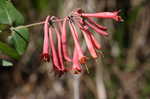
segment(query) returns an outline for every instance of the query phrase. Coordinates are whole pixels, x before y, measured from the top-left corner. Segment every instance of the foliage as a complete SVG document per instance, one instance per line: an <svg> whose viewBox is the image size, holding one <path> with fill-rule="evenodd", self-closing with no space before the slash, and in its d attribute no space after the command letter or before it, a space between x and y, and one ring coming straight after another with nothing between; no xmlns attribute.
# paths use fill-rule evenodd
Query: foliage
<svg viewBox="0 0 150 99"><path fill-rule="evenodd" d="M6 33L8 33L2 30L8 30L6 29L10 30L7 32L11 32L10 35L9 35L5 38L7 41L8 37L11 38L10 42L0 42L0 52L4 53L6 55L11 57L15 59L19 59L19 58L25 51L27 47L29 38L29 33L27 28L23 28L19 29L15 27L24 23L24 19L22 15L13 5L10 1L4 0L0 0L0 26L1 24L0 30L1 34ZM2 25L7 25L8 27L6 28L3 26Z"/></svg>

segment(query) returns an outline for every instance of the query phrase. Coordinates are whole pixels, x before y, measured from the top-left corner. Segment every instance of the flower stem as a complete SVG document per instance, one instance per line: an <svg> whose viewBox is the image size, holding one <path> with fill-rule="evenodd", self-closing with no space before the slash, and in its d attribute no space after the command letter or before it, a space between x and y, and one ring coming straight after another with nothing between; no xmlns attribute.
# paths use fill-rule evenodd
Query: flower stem
<svg viewBox="0 0 150 99"><path fill-rule="evenodd" d="M45 21L41 21L41 22L34 23L26 25L18 26L14 28L16 29L29 28L34 26L41 25L45 23ZM55 21L59 22L64 20L63 17L62 19L52 20Z"/></svg>
<svg viewBox="0 0 150 99"><path fill-rule="evenodd" d="M42 22L34 23L26 25L22 25L22 26L15 27L15 29L27 28L39 25L41 25L45 23L43 20Z"/></svg>

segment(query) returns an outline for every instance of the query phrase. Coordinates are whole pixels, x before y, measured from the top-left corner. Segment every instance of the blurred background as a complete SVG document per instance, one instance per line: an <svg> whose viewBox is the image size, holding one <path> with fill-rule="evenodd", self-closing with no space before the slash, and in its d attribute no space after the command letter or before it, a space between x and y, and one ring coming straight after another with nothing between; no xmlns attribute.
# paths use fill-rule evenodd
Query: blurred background
<svg viewBox="0 0 150 99"><path fill-rule="evenodd" d="M68 73L59 78L54 75L52 68L50 63L42 63L40 60L40 55L42 51L43 34L43 26L41 25L29 28L30 33L28 46L25 52L17 61L12 59L6 55L0 52L0 59L6 59L10 60L13 64L13 66L8 66L6 67L0 66L0 99L150 99L150 33L150 0L10 0L17 9L21 12L25 19L25 24L29 24L39 22L44 20L47 15L53 15L63 17L69 14L73 9L77 8L81 8L87 12L95 12L112 11L121 10L120 14L123 18L124 22L119 23L109 19L98 19L96 20L98 23L108 27L109 37L105 38L103 37L97 36L102 45L102 52L104 53L104 57L100 57L97 61L90 59L87 64L89 68L90 73L89 74L85 71L83 74L74 76L70 73ZM0 33L0 40L5 42L4 38L8 37L8 33L4 34ZM68 39L71 41L71 38Z"/></svg>

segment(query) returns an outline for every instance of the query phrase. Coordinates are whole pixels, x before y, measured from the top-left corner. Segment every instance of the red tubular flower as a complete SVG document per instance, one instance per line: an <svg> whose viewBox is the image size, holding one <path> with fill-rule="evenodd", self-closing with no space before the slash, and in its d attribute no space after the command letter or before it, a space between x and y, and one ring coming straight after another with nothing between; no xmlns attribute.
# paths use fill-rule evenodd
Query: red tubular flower
<svg viewBox="0 0 150 99"><path fill-rule="evenodd" d="M85 40L87 44L87 46L91 55L93 58L97 58L98 57L93 45L93 43L91 41L90 37L85 30L81 30L84 36Z"/></svg>
<svg viewBox="0 0 150 99"><path fill-rule="evenodd" d="M67 41L66 36L67 38L66 31L66 26L67 18L64 18L62 29L61 42L62 40L62 47L63 53L65 60L71 62L72 61L68 54L67 45Z"/></svg>
<svg viewBox="0 0 150 99"><path fill-rule="evenodd" d="M72 72L73 70L74 74L77 74L81 72L82 71L81 66L79 62L79 54L76 47L74 48L73 57L73 61Z"/></svg>
<svg viewBox="0 0 150 99"><path fill-rule="evenodd" d="M101 49L101 46L96 39L92 33L88 30L86 30L86 33L88 33L95 48L97 49Z"/></svg>
<svg viewBox="0 0 150 99"><path fill-rule="evenodd" d="M92 43L90 35L86 32L86 28L81 26L80 24L77 24L81 30L84 36L88 49L90 53L93 58L97 58L98 57L93 45L93 43Z"/></svg>
<svg viewBox="0 0 150 99"><path fill-rule="evenodd" d="M48 27L49 23L48 22L50 18L50 16L47 16L44 24L44 39L43 46L43 50L42 57L41 55L42 60L46 61L50 61L49 50L49 43L48 32L49 30L48 29L49 25Z"/></svg>
<svg viewBox="0 0 150 99"><path fill-rule="evenodd" d="M85 21L85 24L91 28L96 32L103 36L108 36L108 33L98 28L92 24L89 23Z"/></svg>
<svg viewBox="0 0 150 99"><path fill-rule="evenodd" d="M124 20L118 15L120 11L115 11L113 12L107 12L93 13L81 13L81 16L85 17L89 17L102 18L108 18L106 19L110 18L108 19L113 19L119 22Z"/></svg>
<svg viewBox="0 0 150 99"><path fill-rule="evenodd" d="M49 27L49 36L51 49L52 55L52 60L54 68L56 71L61 71L62 68L61 68L58 57L54 44L52 32L52 27Z"/></svg>
<svg viewBox="0 0 150 99"><path fill-rule="evenodd" d="M78 52L79 58L79 60L81 64L85 64L87 59L86 58L83 54L83 52L81 48L79 43L78 34L76 29L74 25L71 21L72 20L69 20L69 24L72 35L75 43L75 46Z"/></svg>
<svg viewBox="0 0 150 99"><path fill-rule="evenodd" d="M88 51L90 52L90 54L94 59L98 57L98 54L96 49L101 49L101 46L94 36L94 35L90 30L90 29L94 31L103 36L108 36L108 33L106 32L107 28L96 23L92 18L103 18L112 19L116 21L123 21L123 19L118 15L120 11L110 12L90 13L86 13L81 9L80 8L73 11L72 11L71 15L61 19L57 17L53 16L50 19L50 16L47 16L47 17L44 24L44 37L43 48L42 59L45 61L49 61L50 59L50 51L52 60L53 68L58 76L60 76L65 72L70 70L73 71L74 74L77 74L82 72L82 67L81 65L86 63L87 59L87 58L84 54L80 45L79 39L79 35L78 33L75 25L77 25L81 31L84 37ZM68 25L68 23L71 32L72 38L73 36L74 45L73 58L70 58L69 55L67 45L67 40L66 25ZM71 70L70 68L67 69L64 65L64 60L69 61L67 62L72 62L72 66ZM53 35L54 31L56 34L57 44L57 48L55 48L55 43L53 40ZM53 25L54 22L56 26Z"/></svg>
<svg viewBox="0 0 150 99"><path fill-rule="evenodd" d="M85 32L89 35L92 42L92 43L96 49L101 49L101 46L95 38L93 34L88 30L89 28L88 27L82 19L78 22L80 23L77 22L77 24L80 29L84 29ZM81 23L83 26L83 27L80 25Z"/></svg>
<svg viewBox="0 0 150 99"><path fill-rule="evenodd" d="M90 18L87 17L86 20L90 23L94 25L98 28L105 31L107 30L107 27L103 26L101 26L101 25L96 23L95 21Z"/></svg>
<svg viewBox="0 0 150 99"><path fill-rule="evenodd" d="M64 71L65 70L63 60L62 54L62 50L61 39L60 34L56 27L54 27L55 32L56 32L58 43L58 56L59 58L58 59L60 64L61 70L62 71Z"/></svg>

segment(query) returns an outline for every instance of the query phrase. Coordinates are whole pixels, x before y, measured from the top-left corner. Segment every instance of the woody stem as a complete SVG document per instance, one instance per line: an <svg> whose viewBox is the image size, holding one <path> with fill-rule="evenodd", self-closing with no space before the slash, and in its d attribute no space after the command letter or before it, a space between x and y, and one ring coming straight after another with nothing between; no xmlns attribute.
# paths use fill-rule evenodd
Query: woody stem
<svg viewBox="0 0 150 99"><path fill-rule="evenodd" d="M41 21L41 22L29 24L28 25L24 25L15 27L12 27L16 29L29 28L35 26L44 24L45 22L46 21ZM63 21L65 19L56 19L58 20L53 20L55 23L55 21L60 22L58 21Z"/></svg>
<svg viewBox="0 0 150 99"><path fill-rule="evenodd" d="M14 28L17 29L27 28L31 27L44 24L45 22L43 20L42 22L34 23L26 25L24 25L16 27Z"/></svg>

